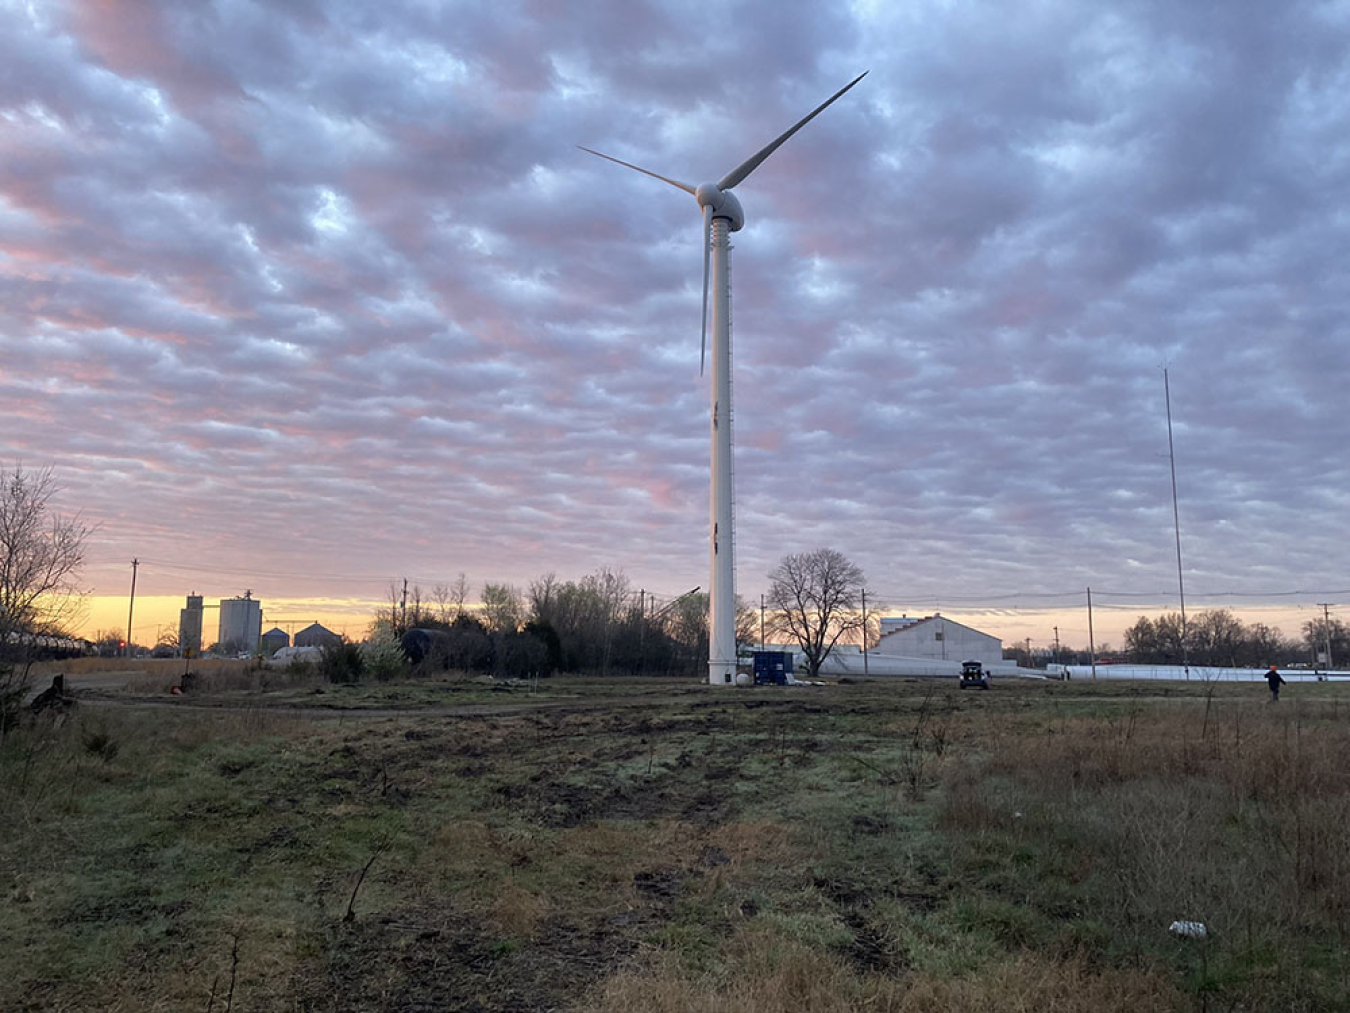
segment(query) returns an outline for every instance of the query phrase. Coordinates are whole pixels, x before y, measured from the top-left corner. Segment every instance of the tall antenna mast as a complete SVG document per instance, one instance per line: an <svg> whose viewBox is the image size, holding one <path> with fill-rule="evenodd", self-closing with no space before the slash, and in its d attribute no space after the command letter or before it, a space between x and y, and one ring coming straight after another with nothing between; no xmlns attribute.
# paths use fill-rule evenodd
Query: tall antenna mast
<svg viewBox="0 0 1350 1013"><path fill-rule="evenodd" d="M1185 678L1189 680L1189 672L1186 616L1180 532L1172 422L1170 407L1170 386L1167 366L1164 367L1165 398L1167 418L1169 447L1169 458L1173 505L1181 621L1181 640L1182 656Z"/></svg>

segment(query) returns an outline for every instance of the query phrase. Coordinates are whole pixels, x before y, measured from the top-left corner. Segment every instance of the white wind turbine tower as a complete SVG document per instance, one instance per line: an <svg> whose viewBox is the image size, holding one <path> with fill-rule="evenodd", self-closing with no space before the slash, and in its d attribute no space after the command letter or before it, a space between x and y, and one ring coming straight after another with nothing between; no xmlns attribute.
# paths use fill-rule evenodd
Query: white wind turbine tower
<svg viewBox="0 0 1350 1013"><path fill-rule="evenodd" d="M712 285L711 454L710 606L709 683L716 685L732 684L736 665L732 472L731 352L730 348L729 233L742 229L745 218L738 198L731 192L789 138L866 76L865 72L716 183L693 186L582 146L583 150L672 185L694 196L703 211L703 333L701 349L701 372L706 351L710 276Z"/></svg>

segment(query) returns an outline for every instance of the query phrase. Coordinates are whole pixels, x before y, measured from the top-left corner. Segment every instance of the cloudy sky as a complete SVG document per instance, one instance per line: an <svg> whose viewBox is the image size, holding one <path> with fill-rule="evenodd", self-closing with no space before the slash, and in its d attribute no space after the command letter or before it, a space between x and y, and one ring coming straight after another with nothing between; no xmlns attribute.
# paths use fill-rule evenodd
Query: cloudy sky
<svg viewBox="0 0 1350 1013"><path fill-rule="evenodd" d="M0 450L7 461L56 466L62 504L98 525L85 578L97 595L124 596L135 556L145 596L242 592L337 609L379 597L392 579L526 582L550 570L568 579L608 566L662 596L707 584L708 382L699 377L699 209L686 194L577 150L580 143L684 180L717 179L864 69L870 74L738 187L748 220L733 253L738 590L755 601L781 555L827 545L851 555L894 611L967 610L993 631L1045 641L1050 628L1018 626L1031 610L1080 609L1084 588L1123 614L1175 606L1176 568L1163 373L1169 367L1188 606L1233 605L1293 631L1318 601L1350 601L1347 537L1350 352L1350 3L1284 2L784 3L493 2L0 2Z"/></svg>

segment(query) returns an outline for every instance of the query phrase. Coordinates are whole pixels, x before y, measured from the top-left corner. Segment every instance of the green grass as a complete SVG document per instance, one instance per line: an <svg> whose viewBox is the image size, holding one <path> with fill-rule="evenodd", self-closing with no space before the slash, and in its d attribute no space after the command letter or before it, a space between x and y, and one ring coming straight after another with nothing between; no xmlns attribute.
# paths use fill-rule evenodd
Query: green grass
<svg viewBox="0 0 1350 1013"><path fill-rule="evenodd" d="M312 695L312 687L205 690L213 711L83 705L62 725L38 721L0 742L0 966L0 1009L216 1009L232 1009L353 1010L390 1008L567 1009L1340 1009L1350 993L1350 865L1342 839L1350 814L1345 690L1338 685L1301 686L1275 709L1242 687L1082 685L1001 683L991 694L961 694L945 683L876 683L803 690L713 691L684 682L550 679L533 695L443 681L325 690L341 719L299 715L281 701ZM1212 934L1204 943L1172 939L1166 928L1176 918L1204 920Z"/></svg>

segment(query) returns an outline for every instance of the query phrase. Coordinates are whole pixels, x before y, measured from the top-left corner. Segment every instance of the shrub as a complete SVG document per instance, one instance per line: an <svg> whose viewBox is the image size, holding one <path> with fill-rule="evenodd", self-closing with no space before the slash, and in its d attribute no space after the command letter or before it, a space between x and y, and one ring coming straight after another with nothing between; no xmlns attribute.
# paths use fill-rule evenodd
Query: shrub
<svg viewBox="0 0 1350 1013"><path fill-rule="evenodd" d="M466 672L490 672L493 664L493 647L490 637L481 623L471 616L459 616L447 631L447 636L434 644L422 664L425 669L433 671L456 670Z"/></svg>
<svg viewBox="0 0 1350 1013"><path fill-rule="evenodd" d="M546 661L537 674L543 676L550 676L562 667L562 649L560 637L552 625L539 619L526 624L521 633L535 637L542 642L546 649Z"/></svg>
<svg viewBox="0 0 1350 1013"><path fill-rule="evenodd" d="M379 682L387 682L404 677L408 672L407 660L399 643L393 639L383 638L373 638L361 645L360 653L365 673Z"/></svg>
<svg viewBox="0 0 1350 1013"><path fill-rule="evenodd" d="M502 635L497 653L498 673L509 678L521 678L538 675L545 671L548 663L548 648L543 640L531 633L519 633L513 632Z"/></svg>
<svg viewBox="0 0 1350 1013"><path fill-rule="evenodd" d="M344 639L327 643L322 647L318 665L320 673L327 682L343 684L359 682L365 671L365 663L359 646Z"/></svg>

